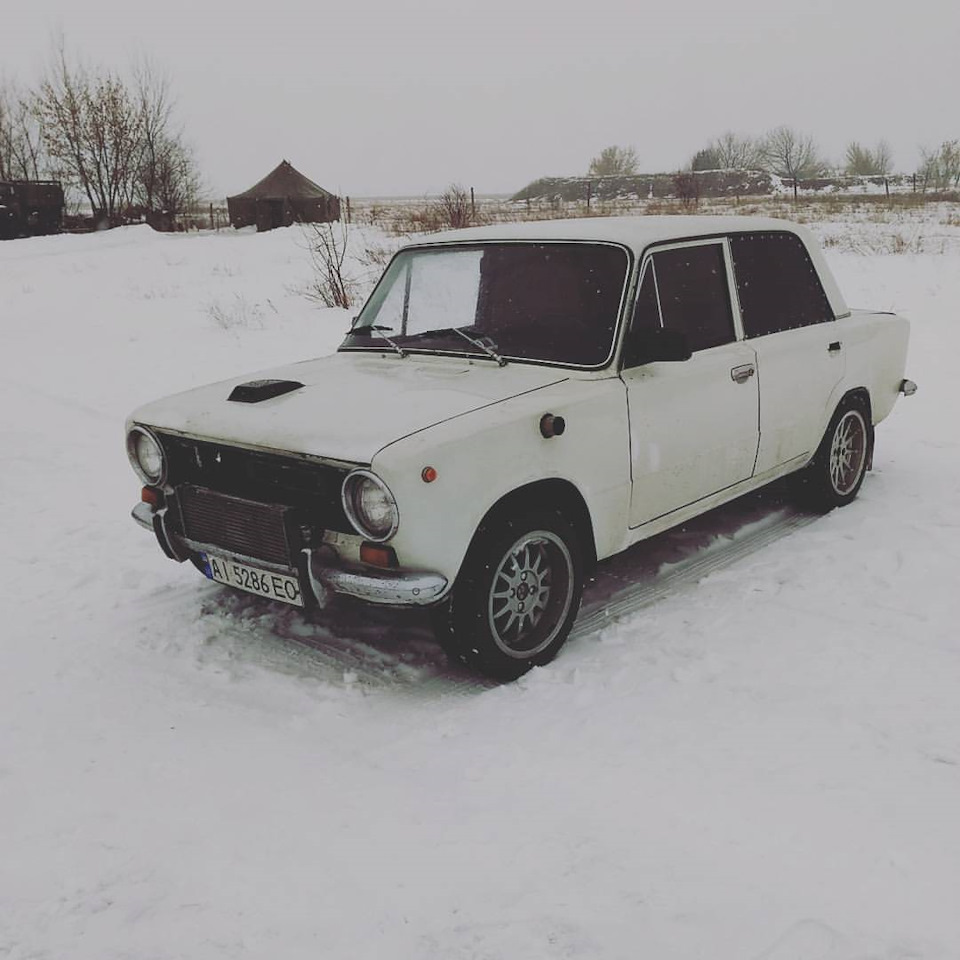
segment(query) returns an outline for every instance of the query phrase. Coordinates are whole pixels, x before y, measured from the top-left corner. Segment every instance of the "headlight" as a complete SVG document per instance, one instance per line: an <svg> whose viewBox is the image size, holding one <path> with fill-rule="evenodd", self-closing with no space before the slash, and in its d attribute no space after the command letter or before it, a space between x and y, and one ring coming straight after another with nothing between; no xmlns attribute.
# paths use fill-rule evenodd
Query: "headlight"
<svg viewBox="0 0 960 960"><path fill-rule="evenodd" d="M134 470L147 485L156 486L162 485L165 479L166 469L166 462L162 447L152 433L144 427L136 426L127 435L127 450L129 459Z"/></svg>
<svg viewBox="0 0 960 960"><path fill-rule="evenodd" d="M348 475L344 481L342 489L342 500L346 515L355 529L364 537L375 542L386 541L395 534L399 524L399 514L396 502L391 492L379 478L367 471L357 470Z"/></svg>

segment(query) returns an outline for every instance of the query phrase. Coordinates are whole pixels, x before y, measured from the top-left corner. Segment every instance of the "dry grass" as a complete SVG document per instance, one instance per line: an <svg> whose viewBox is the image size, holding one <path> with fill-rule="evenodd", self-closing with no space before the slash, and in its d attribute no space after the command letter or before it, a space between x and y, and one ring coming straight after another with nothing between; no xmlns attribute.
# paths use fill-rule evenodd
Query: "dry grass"
<svg viewBox="0 0 960 960"><path fill-rule="evenodd" d="M670 198L592 201L589 207L586 202L540 201L519 201L478 199L473 224L485 224L584 217L671 215L735 215L775 217L809 225L828 248L867 254L900 254L942 252L960 247L960 196L916 193L899 193L890 195L839 195L801 196L796 202L789 196L703 199L695 203ZM433 200L426 198L414 201L376 202L360 214L393 236L411 236L449 230L449 223Z"/></svg>

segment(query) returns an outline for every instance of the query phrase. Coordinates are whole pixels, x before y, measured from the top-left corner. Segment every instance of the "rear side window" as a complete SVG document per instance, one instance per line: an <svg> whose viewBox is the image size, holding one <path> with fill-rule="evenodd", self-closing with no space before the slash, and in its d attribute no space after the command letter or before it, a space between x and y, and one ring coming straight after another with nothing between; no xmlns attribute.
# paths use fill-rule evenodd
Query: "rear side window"
<svg viewBox="0 0 960 960"><path fill-rule="evenodd" d="M655 252L652 258L663 325L664 329L682 332L686 335L690 348L694 352L734 341L735 335L722 245L714 243Z"/></svg>
<svg viewBox="0 0 960 960"><path fill-rule="evenodd" d="M793 234L780 232L731 235L730 241L745 336L751 338L833 320L834 316L816 270L802 241Z"/></svg>

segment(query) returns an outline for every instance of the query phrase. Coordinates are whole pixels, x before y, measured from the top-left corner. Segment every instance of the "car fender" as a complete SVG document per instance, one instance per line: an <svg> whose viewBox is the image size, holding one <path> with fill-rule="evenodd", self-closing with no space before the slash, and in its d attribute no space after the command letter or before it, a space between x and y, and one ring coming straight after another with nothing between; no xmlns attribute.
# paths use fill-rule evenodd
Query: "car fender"
<svg viewBox="0 0 960 960"><path fill-rule="evenodd" d="M521 395L430 428L386 446L373 457L372 469L390 488L398 504L400 523L392 542L402 568L434 570L454 580L479 523L498 502L515 490L546 479L560 479L572 484L586 504L593 529L595 554L599 559L620 549L627 527L630 481L629 435L623 381L613 376L600 379L570 380ZM562 435L543 437L540 420L547 414L565 418ZM437 478L426 483L423 470L432 466Z"/></svg>

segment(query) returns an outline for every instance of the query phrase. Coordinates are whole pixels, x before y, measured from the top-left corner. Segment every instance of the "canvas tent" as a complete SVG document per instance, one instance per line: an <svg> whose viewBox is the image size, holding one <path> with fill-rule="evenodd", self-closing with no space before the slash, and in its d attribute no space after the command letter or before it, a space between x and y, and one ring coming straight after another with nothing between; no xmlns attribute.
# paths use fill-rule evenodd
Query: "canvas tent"
<svg viewBox="0 0 960 960"><path fill-rule="evenodd" d="M294 168L287 160L283 160L274 170L247 191L227 199L230 223L237 228L255 224L259 232L298 222L327 222L341 219L339 199L310 180Z"/></svg>

